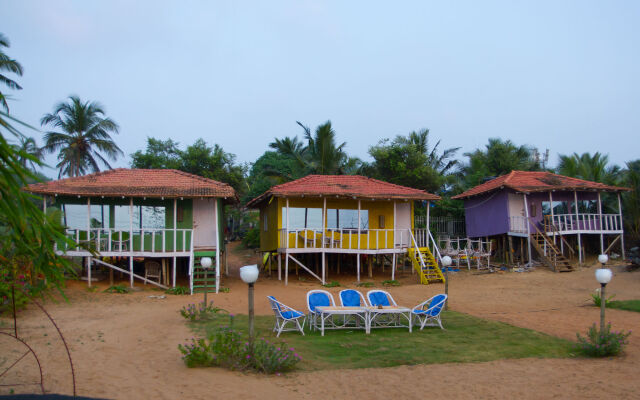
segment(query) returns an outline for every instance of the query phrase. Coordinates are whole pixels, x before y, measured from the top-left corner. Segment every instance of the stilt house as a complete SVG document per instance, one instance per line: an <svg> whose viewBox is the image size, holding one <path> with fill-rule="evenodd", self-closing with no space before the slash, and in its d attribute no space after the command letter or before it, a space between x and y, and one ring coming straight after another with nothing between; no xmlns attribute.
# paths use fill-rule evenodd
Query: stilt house
<svg viewBox="0 0 640 400"><path fill-rule="evenodd" d="M176 170L164 169L116 169L89 175L29 185L26 190L43 196L43 206L52 205L62 210L67 235L81 247L57 247L60 254L85 258L88 283L92 281L92 270L94 265L112 269L128 275L133 288L134 277L165 288L170 285L175 287L177 279L188 278L191 292L211 288L219 289L221 264L224 257L224 233L223 203L236 201L235 190L227 184ZM199 264L200 258L205 256L213 258L213 266L205 271ZM134 260L144 262L145 273L134 270ZM123 258L128 261L128 268L116 265ZM148 269L154 269L155 281L148 278ZM94 250L98 257L89 252L87 248Z"/></svg>
<svg viewBox="0 0 640 400"><path fill-rule="evenodd" d="M624 258L623 222L620 193L630 189L544 172L513 171L507 174L478 185L452 198L464 200L466 227L468 237L502 237L503 243L508 239L508 256L513 257L514 239L525 238L527 248L521 248L520 253L524 255L525 251L531 263L531 248L535 248L543 262L556 271L567 271L573 268L569 260L576 252L579 262L583 263L585 235L594 235L599 238L599 247L591 252L608 253L614 246L619 247ZM603 201L605 195L618 211L613 213L604 213Z"/></svg>
<svg viewBox="0 0 640 400"><path fill-rule="evenodd" d="M278 265L278 278L282 280L282 264L284 264L284 282L288 282L289 265L294 263L325 284L328 275L327 260L331 255L331 262L338 265L345 254L355 259L357 279L360 280L361 260L365 254L369 265L369 277L372 273L371 261L374 256L386 256L391 262L391 279L395 278L396 259L398 255L409 255L422 283L444 280L438 264L440 256L435 242L428 229L414 229L414 201L430 202L439 199L438 195L361 176L335 175L310 175L300 179L275 186L248 203L247 207L260 209L260 251L276 256ZM321 270L316 274L304 263L315 254L321 261Z"/></svg>

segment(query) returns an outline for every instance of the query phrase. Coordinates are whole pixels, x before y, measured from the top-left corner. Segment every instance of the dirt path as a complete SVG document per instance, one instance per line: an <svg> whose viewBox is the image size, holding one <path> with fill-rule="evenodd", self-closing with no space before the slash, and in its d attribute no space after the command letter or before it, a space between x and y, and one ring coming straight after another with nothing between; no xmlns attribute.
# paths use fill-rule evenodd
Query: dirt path
<svg viewBox="0 0 640 400"><path fill-rule="evenodd" d="M538 359L504 360L485 363L408 366L390 368L293 373L285 377L267 377L231 372L220 369L187 369L181 361L176 346L192 335L177 312L182 305L198 300L202 296L168 296L164 299L148 298L163 293L149 289L124 295L88 292L81 282L70 282L68 290L69 302L50 303L46 306L63 330L70 345L77 373L79 394L118 399L231 398L290 399L365 398L376 399L437 397L452 398L640 398L640 382L634 378L640 362L640 339L633 336L625 356L614 359L599 360L581 359ZM543 270L527 273L504 273L485 275L461 272L450 279L451 309L544 332L573 340L577 331L581 332L598 319L598 309L587 306L587 299L596 286L592 267L571 273L556 274ZM36 310L30 308L20 315L20 328L43 358L46 388L55 392L69 393L71 388L64 352L54 334ZM319 287L315 282L293 282L286 288L275 279L261 276L256 288L257 314L270 314L264 295L273 294L291 306L304 310L306 290ZM414 276L407 272L400 279L404 285L389 289L400 304L415 304L442 289L442 285L417 286ZM235 313L246 313L246 285L232 277L223 281L231 292L215 295L216 304ZM639 298L640 272L628 273L615 269L615 275L608 289L619 299ZM607 315L617 329L640 331L640 314L610 309ZM6 341L0 341L1 352L6 355L15 349ZM240 256L233 261L232 269L252 258ZM32 369L23 368L15 372L25 379ZM352 284L353 276L342 280L343 286ZM329 290L337 294L340 287Z"/></svg>

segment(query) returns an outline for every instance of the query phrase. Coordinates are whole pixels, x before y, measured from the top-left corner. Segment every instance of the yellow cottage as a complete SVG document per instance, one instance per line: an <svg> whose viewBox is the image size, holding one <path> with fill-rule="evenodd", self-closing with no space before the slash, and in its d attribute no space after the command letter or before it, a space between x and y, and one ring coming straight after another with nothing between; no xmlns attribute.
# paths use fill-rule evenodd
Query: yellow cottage
<svg viewBox="0 0 640 400"><path fill-rule="evenodd" d="M278 277L282 280L282 262L284 257L284 280L287 285L290 260L325 284L327 255L334 254L349 254L356 258L357 278L360 282L360 264L363 255L368 255L369 273L371 277L371 260L373 255L385 255L392 259L392 265L396 266L396 257L400 254L408 254L423 283L444 279L433 253L439 258L439 251L428 229L415 229L414 224L414 201L427 201L427 211L430 201L438 200L439 196L420 190L393 184L361 176L347 175L310 175L303 178L273 187L248 203L247 207L260 209L260 248L262 252L274 254L278 262ZM304 264L303 254L321 254L322 266L318 275ZM395 268L391 268L391 279L395 279Z"/></svg>

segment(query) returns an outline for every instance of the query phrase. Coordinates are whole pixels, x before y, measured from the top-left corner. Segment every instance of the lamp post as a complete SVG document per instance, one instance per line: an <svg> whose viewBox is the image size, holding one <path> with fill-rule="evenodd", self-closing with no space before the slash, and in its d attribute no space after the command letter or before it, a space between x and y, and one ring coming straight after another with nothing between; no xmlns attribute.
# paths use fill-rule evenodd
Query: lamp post
<svg viewBox="0 0 640 400"><path fill-rule="evenodd" d="M448 285L449 281L448 278L448 271L449 267L452 263L452 260L450 256L444 256L441 260L443 266L445 271L445 295L447 295L447 300L448 298ZM445 304L445 310L449 309L448 308L448 301L446 301Z"/></svg>
<svg viewBox="0 0 640 400"><path fill-rule="evenodd" d="M602 267L596 270L595 274L597 281L601 284L600 297L601 306L600 319L600 333L602 333L604 329L605 319L605 287L610 281L612 277L612 271L604 266L608 261L608 257L605 253L598 256L598 261L601 263Z"/></svg>
<svg viewBox="0 0 640 400"><path fill-rule="evenodd" d="M203 257L199 260L201 265L204 270L205 279L204 280L204 308L206 309L207 305L208 305L207 301L208 283L208 270L212 265L212 259L209 257Z"/></svg>
<svg viewBox="0 0 640 400"><path fill-rule="evenodd" d="M254 284L257 280L259 274L259 270L257 265L249 265L240 268L240 276L243 281L248 284L248 302L249 324L249 339L250 343L253 343L254 333Z"/></svg>

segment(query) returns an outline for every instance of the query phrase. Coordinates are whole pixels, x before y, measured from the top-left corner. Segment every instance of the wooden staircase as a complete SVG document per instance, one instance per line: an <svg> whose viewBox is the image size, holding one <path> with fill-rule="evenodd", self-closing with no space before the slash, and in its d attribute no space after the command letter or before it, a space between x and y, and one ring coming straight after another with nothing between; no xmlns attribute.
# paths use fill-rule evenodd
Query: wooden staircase
<svg viewBox="0 0 640 400"><path fill-rule="evenodd" d="M531 234L531 243L538 253L543 262L555 272L569 272L574 270L573 266L569 261L555 245L550 237L544 233L540 232L536 227L536 232ZM544 253L546 248L546 254Z"/></svg>
<svg viewBox="0 0 640 400"><path fill-rule="evenodd" d="M193 293L202 293L206 291L209 292L218 292L219 286L219 282L217 282L216 265L216 250L210 250L198 251L194 251L192 275L193 285ZM205 270L200 263L201 257L210 257L213 262L211 267Z"/></svg>
<svg viewBox="0 0 640 400"><path fill-rule="evenodd" d="M411 260L413 267L419 274L421 284L428 284L432 282L445 282L444 276L434 256L427 246L419 248L413 247L408 249L408 254Z"/></svg>

